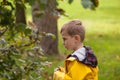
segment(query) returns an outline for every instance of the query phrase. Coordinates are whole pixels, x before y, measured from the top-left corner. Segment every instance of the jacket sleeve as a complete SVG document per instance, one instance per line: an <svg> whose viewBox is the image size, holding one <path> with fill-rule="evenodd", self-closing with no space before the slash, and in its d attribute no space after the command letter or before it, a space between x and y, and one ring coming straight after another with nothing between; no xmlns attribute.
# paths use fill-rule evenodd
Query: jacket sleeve
<svg viewBox="0 0 120 80"><path fill-rule="evenodd" d="M53 80L64 80L65 71L63 67L59 67L59 70L55 71L53 75Z"/></svg>
<svg viewBox="0 0 120 80"><path fill-rule="evenodd" d="M64 80L64 72L59 71L55 71L53 76L53 80Z"/></svg>

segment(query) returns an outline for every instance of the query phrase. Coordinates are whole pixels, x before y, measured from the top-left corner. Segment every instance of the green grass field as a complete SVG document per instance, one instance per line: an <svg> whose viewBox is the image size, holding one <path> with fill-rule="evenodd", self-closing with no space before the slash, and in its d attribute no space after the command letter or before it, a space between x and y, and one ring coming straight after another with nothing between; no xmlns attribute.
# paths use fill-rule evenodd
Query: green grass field
<svg viewBox="0 0 120 80"><path fill-rule="evenodd" d="M96 10L97 11L92 11L88 9L85 9L81 6L80 1L81 0L73 0L75 1L71 4L69 4L64 0L64 2L60 1L62 2L59 1L60 4L59 7L63 8L69 16L70 17L66 17L62 16L61 17L58 22L59 29L60 31L61 26L66 22L73 19L79 19L82 21L86 28L86 38L84 42L85 45L91 46L95 53L98 59L99 65L99 80L120 80L120 44L120 4L119 6L120 1L118 0L98 0L100 1L99 6ZM64 48L62 44L61 36L59 33L59 49L61 56L63 53L66 54L70 52L68 51ZM62 58L57 61L53 62L53 65L51 70L50 70L51 72L53 68L57 66L63 64L63 58L61 57ZM60 61L61 59L61 63Z"/></svg>

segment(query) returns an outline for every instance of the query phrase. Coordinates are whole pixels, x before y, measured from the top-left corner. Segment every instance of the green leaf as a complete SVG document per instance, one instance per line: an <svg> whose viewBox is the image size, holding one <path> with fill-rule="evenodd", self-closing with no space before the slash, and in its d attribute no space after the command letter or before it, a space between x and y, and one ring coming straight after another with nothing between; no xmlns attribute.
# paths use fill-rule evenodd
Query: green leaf
<svg viewBox="0 0 120 80"><path fill-rule="evenodd" d="M32 52L28 52L28 56L33 57L35 56Z"/></svg>
<svg viewBox="0 0 120 80"><path fill-rule="evenodd" d="M55 35L51 33L47 33L46 36L47 37L49 37L53 39L56 39L56 36Z"/></svg>
<svg viewBox="0 0 120 80"><path fill-rule="evenodd" d="M92 0L82 0L82 4L84 8L88 8L94 10L95 10L96 6L97 7L95 3L95 0L94 1ZM97 0L97 1L98 1L99 0Z"/></svg>
<svg viewBox="0 0 120 80"><path fill-rule="evenodd" d="M11 24L13 21L12 15L12 11L4 7L0 7L0 25L2 25L4 27Z"/></svg>
<svg viewBox="0 0 120 80"><path fill-rule="evenodd" d="M24 32L26 28L26 25L22 23L20 23L16 25L15 29L19 32Z"/></svg>
<svg viewBox="0 0 120 80"><path fill-rule="evenodd" d="M31 34L32 30L28 28L24 30L26 31L24 32L26 36L30 34Z"/></svg>
<svg viewBox="0 0 120 80"><path fill-rule="evenodd" d="M5 39L0 39L0 45L4 45L3 46L8 43L6 41Z"/></svg>
<svg viewBox="0 0 120 80"><path fill-rule="evenodd" d="M96 8L97 6L98 8L99 2L99 0L91 0Z"/></svg>
<svg viewBox="0 0 120 80"><path fill-rule="evenodd" d="M74 0L68 0L68 2L70 5L73 1Z"/></svg>

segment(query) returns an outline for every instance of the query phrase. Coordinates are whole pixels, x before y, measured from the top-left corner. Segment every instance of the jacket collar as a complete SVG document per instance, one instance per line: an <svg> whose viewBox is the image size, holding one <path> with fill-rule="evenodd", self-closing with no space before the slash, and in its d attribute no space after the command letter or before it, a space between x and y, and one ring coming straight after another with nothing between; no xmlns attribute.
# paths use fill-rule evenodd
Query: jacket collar
<svg viewBox="0 0 120 80"><path fill-rule="evenodd" d="M94 53L90 47L86 46L83 47L79 49L74 52L72 52L74 53L70 55L66 58L71 57L75 57L78 61L90 66L95 67L97 66L98 62L96 56L95 57Z"/></svg>
<svg viewBox="0 0 120 80"><path fill-rule="evenodd" d="M86 52L84 47L83 47L81 48L80 48L71 54L71 56L72 56L76 55L79 61L83 61L85 59L86 55L85 54Z"/></svg>

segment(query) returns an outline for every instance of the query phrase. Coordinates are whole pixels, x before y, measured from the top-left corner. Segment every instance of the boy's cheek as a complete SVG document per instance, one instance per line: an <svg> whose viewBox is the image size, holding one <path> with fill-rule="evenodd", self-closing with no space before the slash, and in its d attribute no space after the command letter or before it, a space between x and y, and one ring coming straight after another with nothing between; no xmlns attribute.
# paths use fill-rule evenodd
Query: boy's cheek
<svg viewBox="0 0 120 80"><path fill-rule="evenodd" d="M71 50L71 48L67 46L65 47L67 50Z"/></svg>

